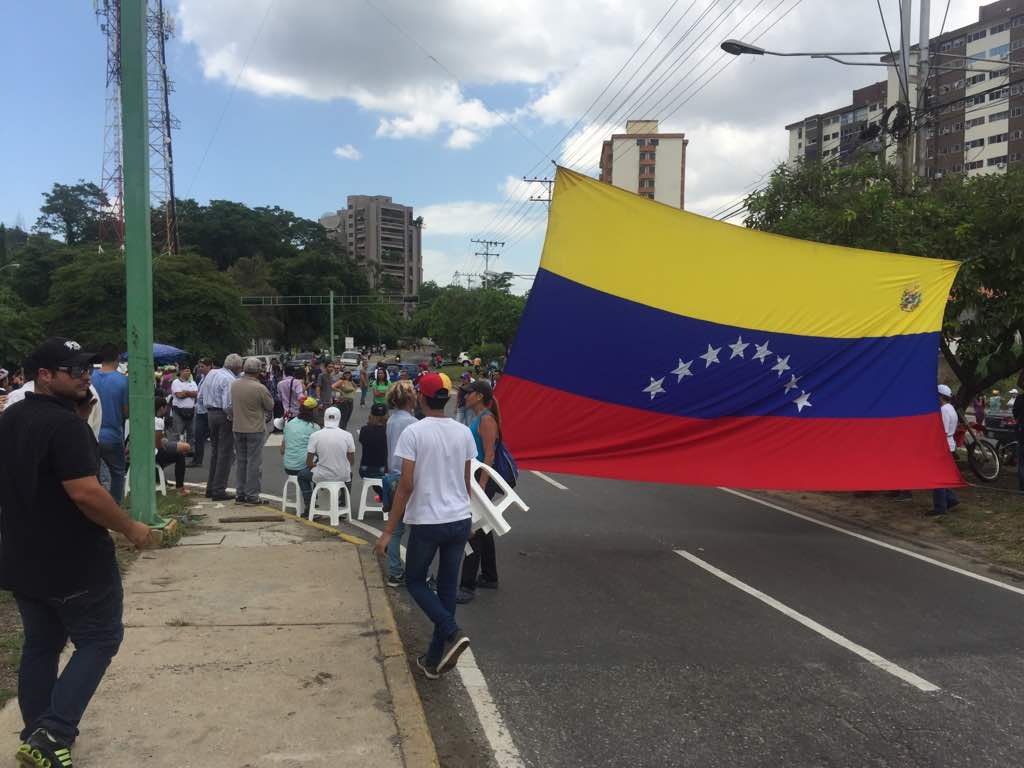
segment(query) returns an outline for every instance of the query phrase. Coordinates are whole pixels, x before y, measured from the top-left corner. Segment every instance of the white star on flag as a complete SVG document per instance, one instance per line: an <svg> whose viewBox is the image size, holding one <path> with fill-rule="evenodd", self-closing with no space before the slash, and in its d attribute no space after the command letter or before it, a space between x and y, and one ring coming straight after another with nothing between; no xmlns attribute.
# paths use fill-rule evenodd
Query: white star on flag
<svg viewBox="0 0 1024 768"><path fill-rule="evenodd" d="M740 336L735 344L728 345L733 352L730 356L730 360L736 357L745 358L744 350L751 345L748 343L744 343L741 336Z"/></svg>
<svg viewBox="0 0 1024 768"><path fill-rule="evenodd" d="M718 354L721 351L721 347L718 348L714 348L708 343L708 350L705 354L700 356L700 358L706 360L706 369L713 363L719 363Z"/></svg>
<svg viewBox="0 0 1024 768"><path fill-rule="evenodd" d="M798 377L794 375L791 375L791 379L787 383L784 388L784 394L789 392L791 390L796 388L799 381L802 377Z"/></svg>
<svg viewBox="0 0 1024 768"><path fill-rule="evenodd" d="M670 373L677 375L677 383L681 381L685 377L695 375L689 370L693 362L692 360L685 363L680 358L678 361L678 366Z"/></svg>
<svg viewBox="0 0 1024 768"><path fill-rule="evenodd" d="M651 394L649 395L652 401L656 395L665 393L667 391L662 387L665 377L655 380L652 376L650 379L650 383L647 387L643 389L643 392Z"/></svg>
<svg viewBox="0 0 1024 768"><path fill-rule="evenodd" d="M777 355L777 364L770 369L777 372L777 377L780 378L783 372L790 369L788 362L789 356L782 357Z"/></svg>
<svg viewBox="0 0 1024 768"><path fill-rule="evenodd" d="M813 407L809 399L811 394L802 390L801 395L792 402L798 407L798 413L802 412L804 407Z"/></svg>
<svg viewBox="0 0 1024 768"><path fill-rule="evenodd" d="M769 343L767 340L763 345L755 345L756 349L756 352L752 359L759 360L763 364L766 359L772 354L768 349Z"/></svg>

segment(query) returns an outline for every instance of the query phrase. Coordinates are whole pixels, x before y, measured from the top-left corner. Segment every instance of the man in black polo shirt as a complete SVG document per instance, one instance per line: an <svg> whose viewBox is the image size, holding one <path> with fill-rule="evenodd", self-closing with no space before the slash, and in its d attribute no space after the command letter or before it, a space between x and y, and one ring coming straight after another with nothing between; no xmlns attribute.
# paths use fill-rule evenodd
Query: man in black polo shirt
<svg viewBox="0 0 1024 768"><path fill-rule="evenodd" d="M122 585L108 529L122 533L138 548L148 545L150 528L132 519L97 481L98 442L81 414L88 411L90 375L96 356L83 351L75 341L55 337L46 340L33 354L39 368L34 392L5 412L0 424L0 586L13 592L22 618L25 636L19 673L19 703L25 726L17 758L22 765L72 768L70 748L78 734L78 724L122 639ZM69 637L76 649L58 679L58 659Z"/></svg>

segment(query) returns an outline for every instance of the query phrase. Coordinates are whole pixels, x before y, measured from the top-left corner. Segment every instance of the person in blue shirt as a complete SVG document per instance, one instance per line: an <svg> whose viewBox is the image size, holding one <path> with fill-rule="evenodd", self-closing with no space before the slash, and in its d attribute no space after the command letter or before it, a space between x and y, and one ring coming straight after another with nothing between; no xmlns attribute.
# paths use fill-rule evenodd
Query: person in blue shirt
<svg viewBox="0 0 1024 768"><path fill-rule="evenodd" d="M102 422L99 438L100 456L110 475L110 483L109 492L116 502L121 503L123 497L126 472L124 422L128 415L128 378L118 371L119 351L115 345L107 344L100 347L101 369L92 374L92 383L98 394L102 407Z"/></svg>

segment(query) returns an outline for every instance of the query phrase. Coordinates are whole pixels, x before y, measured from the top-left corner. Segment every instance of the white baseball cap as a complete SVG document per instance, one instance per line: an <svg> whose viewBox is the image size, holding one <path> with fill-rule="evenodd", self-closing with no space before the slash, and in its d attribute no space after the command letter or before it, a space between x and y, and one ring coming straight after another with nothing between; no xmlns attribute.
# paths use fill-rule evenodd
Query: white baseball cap
<svg viewBox="0 0 1024 768"><path fill-rule="evenodd" d="M939 384L937 390L939 394L946 397L952 397L952 391L949 386L943 384Z"/></svg>
<svg viewBox="0 0 1024 768"><path fill-rule="evenodd" d="M333 406L325 410L324 417L324 424L325 428L340 428L340 410L336 407Z"/></svg>

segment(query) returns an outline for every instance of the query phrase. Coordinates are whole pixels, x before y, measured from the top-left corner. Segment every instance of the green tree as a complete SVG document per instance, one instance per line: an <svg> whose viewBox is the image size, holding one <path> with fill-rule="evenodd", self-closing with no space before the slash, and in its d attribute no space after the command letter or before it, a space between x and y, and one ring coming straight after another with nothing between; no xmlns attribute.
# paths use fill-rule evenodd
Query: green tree
<svg viewBox="0 0 1024 768"><path fill-rule="evenodd" d="M961 383L955 397L964 406L976 394L1024 367L1024 290L1024 258L1019 257L1024 237L1024 173L1019 171L966 178L954 174L935 182L903 187L896 170L869 158L849 167L806 163L775 169L768 185L747 197L747 225L760 230L826 243L962 261L947 307L942 332L942 353Z"/></svg>
<svg viewBox="0 0 1024 768"><path fill-rule="evenodd" d="M44 195L44 202L34 228L36 232L59 235L69 247L87 241L98 241L100 223L108 204L106 196L97 185L80 179L76 185L54 184L52 190Z"/></svg>
<svg viewBox="0 0 1024 768"><path fill-rule="evenodd" d="M20 367L26 355L35 348L43 337L41 327L37 319L37 313L27 306L17 294L4 282L0 280L0 327L3 331L0 335L0 365L7 368Z"/></svg>
<svg viewBox="0 0 1024 768"><path fill-rule="evenodd" d="M278 296L269 265L261 256L241 258L227 270L227 274L241 296ZM250 313L254 332L260 338L276 339L281 337L285 327L280 315L280 311L271 307L255 307L245 310Z"/></svg>

